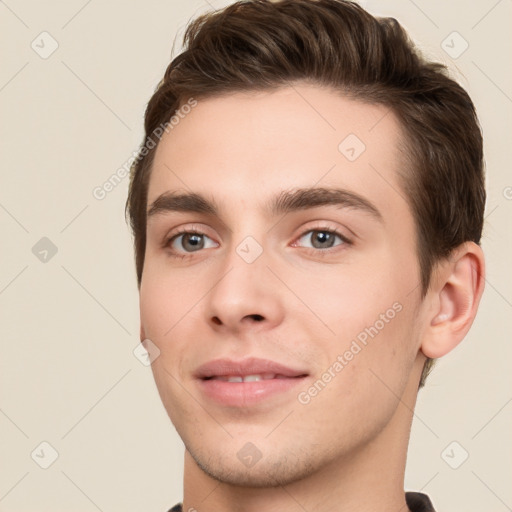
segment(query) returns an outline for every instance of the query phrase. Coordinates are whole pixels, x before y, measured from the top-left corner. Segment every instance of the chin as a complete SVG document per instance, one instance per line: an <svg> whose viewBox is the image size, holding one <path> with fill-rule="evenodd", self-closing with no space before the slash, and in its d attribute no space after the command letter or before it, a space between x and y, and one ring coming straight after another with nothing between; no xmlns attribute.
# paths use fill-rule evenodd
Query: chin
<svg viewBox="0 0 512 512"><path fill-rule="evenodd" d="M187 447L188 451L199 468L210 477L220 482L239 487L267 488L284 486L303 479L315 472L311 462L297 459L296 455L292 456L273 454L269 457L263 457L251 467L245 467L236 455L229 453L205 455Z"/></svg>

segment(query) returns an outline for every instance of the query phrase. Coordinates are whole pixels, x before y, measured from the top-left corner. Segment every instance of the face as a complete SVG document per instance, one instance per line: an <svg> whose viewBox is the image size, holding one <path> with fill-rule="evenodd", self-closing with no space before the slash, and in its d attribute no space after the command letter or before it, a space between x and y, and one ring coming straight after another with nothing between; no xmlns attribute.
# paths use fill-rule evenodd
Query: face
<svg viewBox="0 0 512 512"><path fill-rule="evenodd" d="M261 486L289 483L361 451L385 429L396 413L398 400L409 386L417 387L416 365L421 329L420 279L413 218L398 181L400 126L388 109L345 98L328 89L303 84L270 92L240 93L200 101L162 139L157 149L148 190L147 244L140 293L142 335L161 351L151 366L163 404L193 460L208 474L227 483Z"/></svg>

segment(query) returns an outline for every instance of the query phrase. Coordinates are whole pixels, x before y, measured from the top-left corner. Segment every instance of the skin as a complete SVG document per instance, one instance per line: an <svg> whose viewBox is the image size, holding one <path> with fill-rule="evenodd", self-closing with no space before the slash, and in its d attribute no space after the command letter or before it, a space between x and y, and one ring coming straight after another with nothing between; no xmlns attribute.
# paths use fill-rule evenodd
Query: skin
<svg viewBox="0 0 512 512"><path fill-rule="evenodd" d="M302 83L272 91L233 94L202 100L159 142L148 190L148 209L163 192L198 193L216 202L220 214L168 211L149 216L144 270L140 290L141 340L150 339L161 352L151 366L163 405L186 446L183 510L212 511L345 511L406 510L403 486L406 451L419 380L425 357L440 357L459 344L473 321L483 288L484 261L480 248L469 241L436 267L428 294L422 299L414 220L396 173L403 160L398 145L403 133L395 116L384 107L347 99L332 90ZM266 358L309 372L305 384L249 407L235 408L217 404L202 394L193 375L199 365L220 357L239 359L252 356ZM378 209L381 219L359 208L326 205L275 216L264 208L270 198L283 191L309 187L342 188L363 197ZM300 403L297 394L308 390L348 350L357 336L396 304L402 309L307 403ZM356 134L367 148L355 161L349 161L337 147L350 134ZM248 235L257 241L263 252L249 264L235 250ZM246 467L236 455L250 441L262 455L253 467ZM205 235L202 249L191 249L184 236L165 241L192 227ZM316 231L336 231L350 242L334 236L332 248L318 247Z"/></svg>

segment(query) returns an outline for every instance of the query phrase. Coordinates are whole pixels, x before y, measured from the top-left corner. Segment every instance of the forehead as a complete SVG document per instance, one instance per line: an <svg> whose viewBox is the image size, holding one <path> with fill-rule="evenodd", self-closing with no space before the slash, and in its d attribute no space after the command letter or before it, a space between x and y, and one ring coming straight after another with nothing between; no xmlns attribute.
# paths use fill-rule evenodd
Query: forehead
<svg viewBox="0 0 512 512"><path fill-rule="evenodd" d="M401 163L399 148L401 128L394 114L385 106L365 103L345 97L338 92L312 85L297 84L272 91L237 93L200 100L164 134L157 148L148 189L148 205L165 191L181 190L215 197L219 204L247 206L253 203L263 204L270 196L282 190L294 187L335 186L363 194L378 203L385 212L407 207L399 185L397 171Z"/></svg>

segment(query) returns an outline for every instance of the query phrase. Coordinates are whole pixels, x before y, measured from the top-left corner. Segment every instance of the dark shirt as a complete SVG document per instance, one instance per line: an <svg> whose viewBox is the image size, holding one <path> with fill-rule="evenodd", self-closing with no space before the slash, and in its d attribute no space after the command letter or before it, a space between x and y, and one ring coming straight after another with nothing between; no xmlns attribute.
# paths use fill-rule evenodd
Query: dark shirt
<svg viewBox="0 0 512 512"><path fill-rule="evenodd" d="M432 504L428 496L422 493L414 492L405 492L406 501L407 505L411 512L435 512ZM178 503L167 512L183 512L182 507L182 503Z"/></svg>

